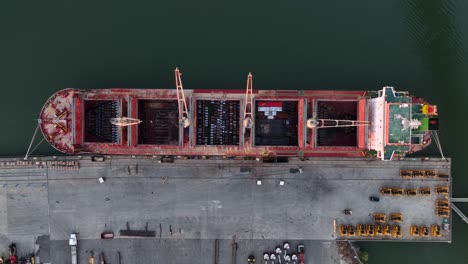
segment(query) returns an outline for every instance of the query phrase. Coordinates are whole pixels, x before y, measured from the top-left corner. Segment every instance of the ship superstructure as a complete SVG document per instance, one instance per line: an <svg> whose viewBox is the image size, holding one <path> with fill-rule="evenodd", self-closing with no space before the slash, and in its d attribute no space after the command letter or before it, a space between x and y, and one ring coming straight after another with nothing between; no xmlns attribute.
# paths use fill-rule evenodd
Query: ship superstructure
<svg viewBox="0 0 468 264"><path fill-rule="evenodd" d="M167 156L273 157L291 157L335 156L350 157L376 156L384 160L390 160L422 149L431 142L431 131L438 129L437 107L405 92L397 92L390 86L376 92L358 91L293 90L253 90L252 75L248 74L246 90L183 90L180 71L175 69L176 89L106 89L82 90L69 88L60 91L51 96L42 109L39 119L42 132L49 143L61 152L72 154L86 153Z"/></svg>

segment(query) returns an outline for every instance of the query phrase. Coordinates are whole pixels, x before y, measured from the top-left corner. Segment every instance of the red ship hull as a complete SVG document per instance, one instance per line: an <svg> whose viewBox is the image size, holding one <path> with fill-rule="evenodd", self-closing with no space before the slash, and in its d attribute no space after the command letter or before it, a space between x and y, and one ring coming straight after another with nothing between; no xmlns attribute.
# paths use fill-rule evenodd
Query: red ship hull
<svg viewBox="0 0 468 264"><path fill-rule="evenodd" d="M41 115L42 120L51 119L50 112L56 116L65 113L61 118L66 119L66 125L50 127L50 123L42 122L41 129L49 141L57 150L67 153L92 153L111 154L152 155L213 156L250 156L254 157L273 156L342 156L353 157L364 156L364 145L365 137L363 129L356 133L356 140L360 144L353 146L342 146L324 147L310 144L314 137L313 133L307 133L304 125L306 121L307 109L313 109L315 101L328 101L353 102L358 106L357 117L363 120L365 116L365 91L255 91L255 102L297 102L297 146L260 146L252 145L252 140L244 137L242 131L238 128L239 138L245 139L237 145L200 145L190 140L197 137L197 129L185 129L181 143L176 145L164 144L157 145L145 144L138 144L139 126L123 128L120 133L121 137L118 143L85 142L84 129L85 104L89 101L116 101L121 104L120 108L125 108L132 114L128 117L138 118L138 101L178 101L175 90L151 89L117 89L80 91L72 89L67 89L57 93L49 99L49 103L45 105ZM244 95L242 90L194 90L187 91L190 96L190 104L195 105L197 101L231 101L242 102ZM193 127L197 127L197 120L196 115L201 114L193 110ZM68 102L69 106L59 100L61 99ZM65 133L69 137L63 137ZM47 108L56 108L52 110Z"/></svg>
<svg viewBox="0 0 468 264"><path fill-rule="evenodd" d="M318 156L339 157L362 157L370 155L369 143L371 135L366 126L314 130L307 127L307 120L313 117L355 120L361 122L369 122L368 91L305 91L265 90L253 91L254 126L250 129L243 126L245 95L243 90L186 90L185 95L190 114L190 126L185 128L178 125L177 91L166 89L112 89L90 90L65 89L54 94L45 104L40 115L42 132L50 144L59 151L70 154L90 153L95 154L151 155L156 156L213 156L236 157L314 157ZM115 127L108 122L110 118L121 116L140 120L141 124L122 127ZM407 152L417 151L430 144L430 134L426 133L423 143L410 146Z"/></svg>

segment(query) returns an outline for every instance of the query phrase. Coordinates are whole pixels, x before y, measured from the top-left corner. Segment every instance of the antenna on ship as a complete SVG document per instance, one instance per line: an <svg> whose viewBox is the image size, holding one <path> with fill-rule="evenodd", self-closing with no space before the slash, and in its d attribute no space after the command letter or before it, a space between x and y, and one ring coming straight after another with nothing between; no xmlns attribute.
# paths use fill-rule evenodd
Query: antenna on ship
<svg viewBox="0 0 468 264"><path fill-rule="evenodd" d="M253 127L252 110L253 101L252 96L252 74L249 72L247 80L246 91L245 97L244 116L243 125L244 123L244 129L249 127L249 129Z"/></svg>
<svg viewBox="0 0 468 264"><path fill-rule="evenodd" d="M179 125L185 128L189 127L190 123L189 118L189 112L186 103L183 87L182 83L181 76L182 75L177 67L176 66L175 73L176 85L178 102L179 116Z"/></svg>

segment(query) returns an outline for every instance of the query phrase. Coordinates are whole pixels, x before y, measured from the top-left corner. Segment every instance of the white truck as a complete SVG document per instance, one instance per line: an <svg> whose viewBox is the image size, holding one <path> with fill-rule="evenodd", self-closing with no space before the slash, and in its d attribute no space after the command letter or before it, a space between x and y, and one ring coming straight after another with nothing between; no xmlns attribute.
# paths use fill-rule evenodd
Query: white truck
<svg viewBox="0 0 468 264"><path fill-rule="evenodd" d="M77 264L77 235L74 233L72 233L71 235L70 233L69 244L71 248L71 263L73 264Z"/></svg>

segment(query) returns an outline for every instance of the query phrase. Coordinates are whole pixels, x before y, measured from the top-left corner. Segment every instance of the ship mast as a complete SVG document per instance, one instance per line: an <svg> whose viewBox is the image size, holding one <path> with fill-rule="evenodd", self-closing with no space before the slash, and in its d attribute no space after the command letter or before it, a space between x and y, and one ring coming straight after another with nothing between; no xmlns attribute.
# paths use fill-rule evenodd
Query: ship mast
<svg viewBox="0 0 468 264"><path fill-rule="evenodd" d="M177 67L176 66L175 73L176 85L178 102L179 120L179 125L185 128L189 127L190 123L189 118L188 120L189 115L189 112L187 107L182 83L181 76L182 75Z"/></svg>

